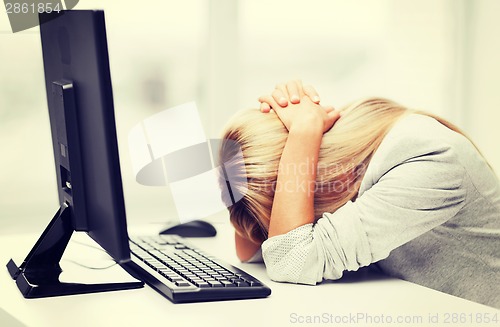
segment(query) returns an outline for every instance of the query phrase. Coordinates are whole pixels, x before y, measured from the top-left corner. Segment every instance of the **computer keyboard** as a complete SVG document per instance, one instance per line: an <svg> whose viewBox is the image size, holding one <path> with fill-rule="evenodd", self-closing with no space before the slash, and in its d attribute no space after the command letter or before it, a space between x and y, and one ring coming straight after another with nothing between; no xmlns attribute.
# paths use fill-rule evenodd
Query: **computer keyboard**
<svg viewBox="0 0 500 327"><path fill-rule="evenodd" d="M143 269L144 273L140 272L140 277L144 282L175 303L238 299L245 299L266 297L271 293L270 289L254 277L239 269L207 254L193 246L180 236L174 235L156 235L158 236L136 237L130 237L130 247L132 255L132 261Z"/></svg>

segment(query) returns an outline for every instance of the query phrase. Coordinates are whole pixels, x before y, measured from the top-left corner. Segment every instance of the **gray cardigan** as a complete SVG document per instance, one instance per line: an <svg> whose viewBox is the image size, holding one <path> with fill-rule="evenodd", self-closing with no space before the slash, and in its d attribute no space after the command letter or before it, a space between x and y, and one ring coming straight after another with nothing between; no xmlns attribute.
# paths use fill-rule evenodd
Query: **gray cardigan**
<svg viewBox="0 0 500 327"><path fill-rule="evenodd" d="M375 263L388 274L450 294L495 307L500 308L500 182L471 142L461 135L448 129L432 118L416 114L410 114L400 119L388 133L372 158L361 184L357 199L346 204L333 213L326 213L314 224L303 225L286 234L271 237L262 244L262 253L269 277L276 281L309 284L315 284L325 279L339 279L345 270L354 271L361 267Z"/></svg>

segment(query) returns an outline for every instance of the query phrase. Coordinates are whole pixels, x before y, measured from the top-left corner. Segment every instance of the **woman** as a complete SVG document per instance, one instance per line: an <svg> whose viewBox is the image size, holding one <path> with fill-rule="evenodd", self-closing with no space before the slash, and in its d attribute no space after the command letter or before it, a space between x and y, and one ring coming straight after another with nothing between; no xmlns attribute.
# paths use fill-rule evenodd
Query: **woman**
<svg viewBox="0 0 500 327"><path fill-rule="evenodd" d="M277 86L272 95L260 97L261 110L249 110L238 113L229 123L224 133L220 155L227 171L246 178L246 183L231 183L231 191L243 197L229 208L231 222L235 226L237 254L242 261L250 261L259 255L260 249L270 278L279 281L314 285L324 279L339 279L345 270L351 271L375 263L388 274L467 299L500 308L500 184L494 173L473 144L453 125L438 117L405 108L388 100L375 98L357 102L340 110L319 106L319 98L312 87L303 87L299 81ZM237 142L241 147L243 162L233 155L229 143Z"/></svg>

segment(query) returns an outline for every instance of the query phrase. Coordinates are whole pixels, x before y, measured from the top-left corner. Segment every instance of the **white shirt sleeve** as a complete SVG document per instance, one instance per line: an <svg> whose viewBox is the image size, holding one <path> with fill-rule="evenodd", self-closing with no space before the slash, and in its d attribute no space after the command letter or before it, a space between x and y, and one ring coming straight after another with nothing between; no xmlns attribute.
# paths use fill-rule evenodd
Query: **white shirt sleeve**
<svg viewBox="0 0 500 327"><path fill-rule="evenodd" d="M410 148L413 155L383 171L376 182L358 197L355 202L349 202L333 213L326 213L314 224L303 225L285 234L271 237L262 244L263 257L270 278L276 281L310 284L315 284L323 279L339 279L345 270L353 271L385 258L396 248L452 218L463 207L466 191L462 187L465 171L450 147L438 142L430 146L425 145L420 152Z"/></svg>

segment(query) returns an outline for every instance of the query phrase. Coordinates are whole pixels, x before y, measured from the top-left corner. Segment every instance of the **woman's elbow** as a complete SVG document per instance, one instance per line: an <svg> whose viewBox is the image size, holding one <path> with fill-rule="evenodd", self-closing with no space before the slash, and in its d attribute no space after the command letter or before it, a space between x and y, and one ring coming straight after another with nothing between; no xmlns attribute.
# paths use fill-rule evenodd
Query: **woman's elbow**
<svg viewBox="0 0 500 327"><path fill-rule="evenodd" d="M315 285L322 280L321 275L317 269L317 267L311 265L307 266L307 260L299 261L301 260L290 260L290 257L286 258L282 258L282 260L267 260L264 256L264 261L268 277L275 282L282 282L300 284Z"/></svg>
<svg viewBox="0 0 500 327"><path fill-rule="evenodd" d="M308 278L301 278L301 276L297 276L296 272L292 268L282 267L278 268L274 267L270 267L266 265L266 269L268 277L273 281L278 282L292 283L297 284L316 285L318 281Z"/></svg>
<svg viewBox="0 0 500 327"><path fill-rule="evenodd" d="M270 238L262 244L262 253L268 276L274 281L314 285L322 280L322 272L323 262L312 234L312 225L310 224L298 228L286 234Z"/></svg>
<svg viewBox="0 0 500 327"><path fill-rule="evenodd" d="M296 283L295 279L292 275L290 270L288 269L283 269L282 267L278 268L276 266L272 265L266 264L266 271L269 278L273 281L277 282L281 282Z"/></svg>

